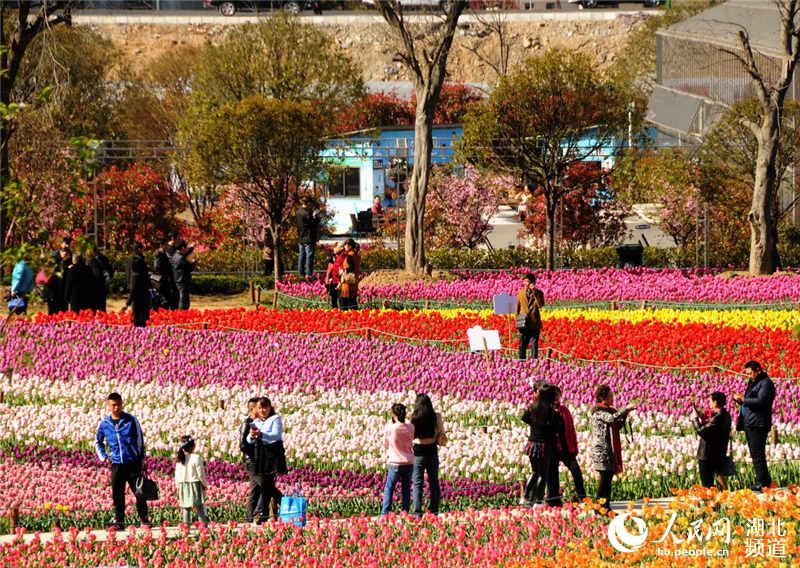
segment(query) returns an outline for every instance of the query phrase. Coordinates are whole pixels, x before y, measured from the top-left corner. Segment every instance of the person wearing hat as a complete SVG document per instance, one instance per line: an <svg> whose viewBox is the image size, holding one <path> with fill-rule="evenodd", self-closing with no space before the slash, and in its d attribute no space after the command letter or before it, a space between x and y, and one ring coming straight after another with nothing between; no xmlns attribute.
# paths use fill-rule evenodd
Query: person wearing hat
<svg viewBox="0 0 800 568"><path fill-rule="evenodd" d="M176 460L175 475L175 480L178 492L178 499L179 505L182 510L182 522L187 525L191 525L192 515L192 509L196 510L199 520L205 525L209 524L205 504L205 495L208 486L203 458L195 452L196 442L191 436L186 435L181 438Z"/></svg>
<svg viewBox="0 0 800 568"><path fill-rule="evenodd" d="M133 249L133 253L127 262L126 269L126 273L128 280L129 293L125 304L122 309L124 312L128 307L132 307L133 315L133 323L135 327L145 327L146 323L150 316L151 300L149 291L150 287L150 279L146 263L143 254L143 246L141 242L135 242Z"/></svg>
<svg viewBox="0 0 800 568"><path fill-rule="evenodd" d="M332 308L335 309L338 307L339 294L340 274L339 274L344 257L344 248L343 243L337 242L331 250L327 263L327 267L324 282L330 298Z"/></svg>

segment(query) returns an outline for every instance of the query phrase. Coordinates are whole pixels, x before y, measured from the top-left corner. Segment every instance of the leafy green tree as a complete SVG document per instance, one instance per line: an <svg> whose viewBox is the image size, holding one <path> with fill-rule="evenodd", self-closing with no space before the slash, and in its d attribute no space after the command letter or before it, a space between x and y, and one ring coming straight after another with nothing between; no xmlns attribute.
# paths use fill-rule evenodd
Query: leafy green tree
<svg viewBox="0 0 800 568"><path fill-rule="evenodd" d="M13 133L12 121L19 108L19 101L14 101L12 95L22 62L31 43L34 39L61 24L71 24L71 12L74 2L69 0L54 2L43 2L32 0L7 0L0 3L0 189L10 180L9 157L9 141ZM4 202L0 195L0 253L3 249L6 233L4 222Z"/></svg>
<svg viewBox="0 0 800 568"><path fill-rule="evenodd" d="M627 127L629 104L636 96L596 68L592 60L584 54L563 50L550 50L541 57L529 59L501 80L485 103L466 116L462 153L467 161L502 172L510 173L532 188L539 188L544 198L547 244L547 268L553 270L555 254L555 214L562 199L571 189L564 184L571 167L592 156L612 148L619 133Z"/></svg>
<svg viewBox="0 0 800 568"><path fill-rule="evenodd" d="M147 68L137 73L130 70L125 73L133 78L126 83L118 110L120 129L125 139L136 140L162 140L174 148L178 145L179 120L186 112L191 99L196 64L202 52L202 48L186 45L167 51L150 63ZM179 148L173 153L166 153L159 158L149 161L150 165L166 175L175 192L183 195L197 227L202 235L211 236L213 232L214 215L220 197L216 182L198 178L193 184L188 183L185 167L186 148Z"/></svg>
<svg viewBox="0 0 800 568"><path fill-rule="evenodd" d="M295 16L282 13L255 25L238 26L231 30L220 45L208 45L200 56L192 85L190 112L202 112L256 95L277 99L312 103L324 111L321 120L330 117L331 122L336 111L346 108L350 102L360 97L364 91L360 70L350 57L339 47L334 38L319 26L305 24Z"/></svg>
<svg viewBox="0 0 800 568"><path fill-rule="evenodd" d="M216 151L216 145L206 136L216 125L220 110L252 97L312 105L318 111L315 116L322 134L333 134L339 116L365 95L359 68L322 27L302 23L297 17L282 13L255 25L235 26L220 45L207 45L198 57L184 91L189 93L187 100L177 110L177 145L179 149L175 157L175 163L189 197L189 202L201 217L204 211L210 212L209 203L215 204L222 183L229 181L227 175L216 167L211 151Z"/></svg>
<svg viewBox="0 0 800 568"><path fill-rule="evenodd" d="M195 149L198 154L206 157L207 166L220 181L230 187L242 207L256 213L269 232L275 247L274 273L279 276L281 265L281 242L304 181L312 179L321 168L320 151L324 148L325 122L320 116L320 109L308 103L271 99L256 95L220 108L204 121L201 129L196 130Z"/></svg>
<svg viewBox="0 0 800 568"><path fill-rule="evenodd" d="M11 97L25 108L5 124L14 135L8 138L9 172L10 176L2 194L5 218L4 245L9 246L35 238L45 239L59 228L72 227L69 217L77 205L80 190L74 183L74 173L64 156L70 138L84 136L90 138L112 138L117 133L113 110L117 102L115 89L108 79L113 73L116 52L111 43L89 28L59 26L33 38L19 67Z"/></svg>

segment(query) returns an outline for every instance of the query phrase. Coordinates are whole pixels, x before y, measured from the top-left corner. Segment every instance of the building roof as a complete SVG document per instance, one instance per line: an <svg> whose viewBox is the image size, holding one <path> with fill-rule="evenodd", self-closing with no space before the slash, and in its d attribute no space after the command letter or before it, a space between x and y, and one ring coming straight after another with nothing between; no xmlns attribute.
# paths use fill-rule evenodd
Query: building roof
<svg viewBox="0 0 800 568"><path fill-rule="evenodd" d="M778 9L773 0L729 0L726 3L713 7L694 16L658 32L660 35L684 37L735 48L740 46L738 34L742 28L747 30L754 48L768 55L780 55L781 45L779 40L780 16Z"/></svg>

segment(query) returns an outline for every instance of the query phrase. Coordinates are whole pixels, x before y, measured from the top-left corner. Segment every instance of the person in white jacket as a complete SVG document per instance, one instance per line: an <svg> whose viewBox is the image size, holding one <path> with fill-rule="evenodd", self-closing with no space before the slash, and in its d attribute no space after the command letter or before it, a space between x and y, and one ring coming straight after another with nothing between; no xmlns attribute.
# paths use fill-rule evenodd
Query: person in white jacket
<svg viewBox="0 0 800 568"><path fill-rule="evenodd" d="M205 504L205 498L207 483L203 458L195 452L196 444L194 439L190 436L182 436L181 443L178 451L175 472L175 479L178 492L178 501L182 511L182 522L190 526L192 519L192 508L196 510L199 520L205 525L209 524Z"/></svg>

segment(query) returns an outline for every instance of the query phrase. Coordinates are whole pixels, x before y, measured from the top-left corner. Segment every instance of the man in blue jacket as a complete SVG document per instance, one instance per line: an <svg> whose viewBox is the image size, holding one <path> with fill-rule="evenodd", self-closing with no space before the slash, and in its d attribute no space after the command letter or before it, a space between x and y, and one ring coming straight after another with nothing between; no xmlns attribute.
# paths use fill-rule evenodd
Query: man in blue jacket
<svg viewBox="0 0 800 568"><path fill-rule="evenodd" d="M101 462L111 462L111 483L115 514L115 519L112 525L119 530L124 530L125 508L125 488L126 482L134 493L136 480L141 475L145 450L141 426L134 416L123 411L122 397L115 392L108 395L107 406L110 414L101 421L96 434L96 451ZM142 525L149 525L148 507L145 499L137 497L136 506Z"/></svg>
<svg viewBox="0 0 800 568"><path fill-rule="evenodd" d="M739 416L737 420L737 430L745 432L749 450L754 467L757 483L751 489L757 492L769 487L772 481L768 468L766 457L766 445L768 434L772 425L772 407L775 396L775 388L774 384L757 361L748 361L744 367L750 378L746 388L744 396L736 393L732 398L741 406Z"/></svg>

